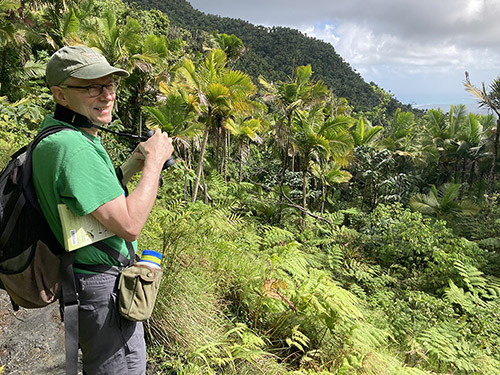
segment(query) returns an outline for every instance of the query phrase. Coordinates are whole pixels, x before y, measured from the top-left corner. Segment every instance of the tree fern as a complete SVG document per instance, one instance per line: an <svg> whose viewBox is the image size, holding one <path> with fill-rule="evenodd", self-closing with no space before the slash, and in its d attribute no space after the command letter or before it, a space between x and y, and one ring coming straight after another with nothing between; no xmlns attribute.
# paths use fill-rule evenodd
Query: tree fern
<svg viewBox="0 0 500 375"><path fill-rule="evenodd" d="M341 245L336 244L332 246L330 246L326 249L328 265L331 271L334 272L338 271L342 265L344 257L344 254L340 246Z"/></svg>
<svg viewBox="0 0 500 375"><path fill-rule="evenodd" d="M391 335L385 330L380 329L366 322L361 322L354 325L351 332L349 340L353 348L363 353L367 353L377 348L381 348L386 346Z"/></svg>
<svg viewBox="0 0 500 375"><path fill-rule="evenodd" d="M445 292L445 296L448 301L453 304L459 305L462 309L470 313L472 313L475 307L476 303L481 300L475 298L471 292L467 292L460 288L456 286L451 279L449 282L449 288Z"/></svg>
<svg viewBox="0 0 500 375"><path fill-rule="evenodd" d="M309 276L299 287L296 292L296 298L310 308L310 313L314 312L318 319L321 319L328 328L333 330L336 324L342 321L354 321L363 316L358 306L359 302L357 298L350 292L336 285L324 272L317 270L310 270Z"/></svg>
<svg viewBox="0 0 500 375"><path fill-rule="evenodd" d="M484 297L488 299L496 299L500 298L500 279L496 277L492 276L488 276L486 277L487 283L485 287L485 293Z"/></svg>
<svg viewBox="0 0 500 375"><path fill-rule="evenodd" d="M286 343L287 343L289 347L295 347L301 351L301 352L305 352L305 349L309 346L309 342L310 342L309 338L298 329L301 328L297 325L292 328L291 336L287 338L286 339Z"/></svg>
<svg viewBox="0 0 500 375"><path fill-rule="evenodd" d="M458 259L454 264L455 269L458 271L463 281L470 291L475 292L483 289L486 285L486 280L483 276L483 272L480 271L475 267L469 264L465 264Z"/></svg>
<svg viewBox="0 0 500 375"><path fill-rule="evenodd" d="M216 364L222 369L228 367L232 373L236 373L236 361L247 361L255 363L262 357L266 356L268 357L273 356L262 349L266 344L264 340L258 336L245 325L241 323L237 323L234 327L226 332L223 336L221 341L209 343L198 348L193 352L192 357L199 357L209 366Z"/></svg>
<svg viewBox="0 0 500 375"><path fill-rule="evenodd" d="M356 296L362 300L367 300L368 296L364 289L360 286L354 283L349 286L348 290Z"/></svg>
<svg viewBox="0 0 500 375"><path fill-rule="evenodd" d="M272 226L264 226L264 232L262 236L263 237L262 244L263 248L269 248L284 242L288 242L294 239L295 235L289 231L285 229L280 228Z"/></svg>
<svg viewBox="0 0 500 375"><path fill-rule="evenodd" d="M223 220L221 221L226 221L226 224L231 226L234 228L243 226L245 223L244 219L240 214L235 212L230 208L219 208L215 210L214 209L213 215L217 218Z"/></svg>
<svg viewBox="0 0 500 375"><path fill-rule="evenodd" d="M300 242L292 241L282 246L274 248L276 250L271 259L272 266L278 274L285 278L291 277L292 280L296 282L303 280L309 277L309 263L307 258L307 254L300 250Z"/></svg>
<svg viewBox="0 0 500 375"><path fill-rule="evenodd" d="M446 368L451 371L455 368L464 373L499 374L500 370L493 366L498 366L498 361L486 356L477 346L476 344L466 341L459 325L453 320L448 322L443 322L426 330L419 335L418 340L425 348L436 367L442 368L441 364L445 364Z"/></svg>
<svg viewBox="0 0 500 375"><path fill-rule="evenodd" d="M227 197L227 193L229 187L223 176L215 171L211 171L213 172L210 175L210 184L209 189L214 192L214 196L221 198L223 198Z"/></svg>
<svg viewBox="0 0 500 375"><path fill-rule="evenodd" d="M359 282L365 283L369 283L373 280L376 275L375 270L367 264L358 261L354 259L350 259L347 263L344 271L345 275L349 276Z"/></svg>
<svg viewBox="0 0 500 375"><path fill-rule="evenodd" d="M483 273L475 267L469 264L465 264L458 259L454 264L455 269L457 270L463 282L469 291L475 295L481 297L482 299L489 300L495 299L500 297L500 280L492 276L485 277ZM483 301L477 301L480 303Z"/></svg>

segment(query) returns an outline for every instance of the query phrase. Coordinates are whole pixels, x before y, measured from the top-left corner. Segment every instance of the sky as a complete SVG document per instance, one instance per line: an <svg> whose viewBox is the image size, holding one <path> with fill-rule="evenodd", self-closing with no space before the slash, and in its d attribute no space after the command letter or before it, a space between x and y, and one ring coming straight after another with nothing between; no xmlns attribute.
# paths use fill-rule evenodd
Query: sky
<svg viewBox="0 0 500 375"><path fill-rule="evenodd" d="M246 20L254 24L268 27L281 26L297 29L310 36L331 43L339 55L368 82L372 81L403 103L422 108L438 107L444 110L455 104L466 104L471 112L477 109L477 102L464 88L465 71L469 72L472 83L480 87L484 81L486 87L500 75L500 0L254 0L250 1L232 0L188 0L193 7L205 13Z"/></svg>

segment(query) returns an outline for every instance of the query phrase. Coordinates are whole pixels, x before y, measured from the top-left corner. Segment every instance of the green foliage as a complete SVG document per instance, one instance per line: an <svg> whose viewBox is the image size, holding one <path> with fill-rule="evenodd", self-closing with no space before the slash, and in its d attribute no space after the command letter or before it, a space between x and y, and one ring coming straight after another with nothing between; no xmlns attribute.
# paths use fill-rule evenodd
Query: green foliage
<svg viewBox="0 0 500 375"><path fill-rule="evenodd" d="M466 374L471 373L500 374L499 366L500 362L487 357L483 354L481 349L473 345L463 338L462 327L455 322L454 321L444 322L423 332L418 339L425 349L430 360L438 370L453 371L455 368L458 373Z"/></svg>
<svg viewBox="0 0 500 375"><path fill-rule="evenodd" d="M399 172L396 168L398 162L388 149L379 150L367 145L355 147L354 152L355 158L350 165L349 169L353 176L351 183L355 192L363 197L361 208L366 207L371 210L375 208L378 204L407 201L409 193L412 188L412 183L413 177L407 171Z"/></svg>
<svg viewBox="0 0 500 375"><path fill-rule="evenodd" d="M0 166L3 167L13 153L33 139L38 125L47 111L41 106L46 104L49 98L47 94L43 94L39 96L33 96L11 103L4 97L0 97Z"/></svg>
<svg viewBox="0 0 500 375"><path fill-rule="evenodd" d="M383 129L383 126L372 126L369 121L365 121L362 116L358 121L354 129L351 130L352 138L353 136L355 146L367 145L375 141L378 136Z"/></svg>
<svg viewBox="0 0 500 375"><path fill-rule="evenodd" d="M500 209L498 203L500 196L497 192L491 195L485 195L482 208L478 215L469 219L470 223L471 233L470 237L478 242L482 248L492 251L500 250L500 244L498 241L498 234L500 230Z"/></svg>
<svg viewBox="0 0 500 375"><path fill-rule="evenodd" d="M442 222L432 222L424 218L418 213L413 213L404 209L398 204L390 206L378 206L371 216L371 221L363 231L370 236L369 241L365 246L365 253L383 267L389 268L393 265L399 265L398 271L409 277L412 272L423 272L425 276L419 278L420 286L427 288L432 286L432 290L438 291L446 285L448 279L453 277L453 265L456 260L470 261L477 265L481 255L480 249L474 244L464 239L456 238L450 230L446 228Z"/></svg>
<svg viewBox="0 0 500 375"><path fill-rule="evenodd" d="M434 217L441 220L446 220L453 222L454 217L461 215L470 216L476 215L480 209L478 205L467 199L460 199L460 193L461 185L459 184L446 183L437 190L434 184L431 188L431 190L428 195L421 194L417 194L410 199L409 205L417 211L427 216Z"/></svg>
<svg viewBox="0 0 500 375"><path fill-rule="evenodd" d="M295 67L312 64L318 77L328 85L335 92L338 97L345 97L356 107L363 110L376 106L379 102L379 96L368 83L364 82L359 73L353 71L351 67L342 59L328 43L306 36L296 30L282 27L275 27L267 28L260 26L255 26L245 21L204 14L194 9L186 1L173 1L141 0L141 5L147 9L155 8L164 11L175 25L188 29L193 35L199 35L201 30L210 33L214 31L238 36L246 47L250 46L234 67L249 73L255 81L261 75L267 79L275 81L286 80ZM393 107L401 104L391 97L389 104Z"/></svg>

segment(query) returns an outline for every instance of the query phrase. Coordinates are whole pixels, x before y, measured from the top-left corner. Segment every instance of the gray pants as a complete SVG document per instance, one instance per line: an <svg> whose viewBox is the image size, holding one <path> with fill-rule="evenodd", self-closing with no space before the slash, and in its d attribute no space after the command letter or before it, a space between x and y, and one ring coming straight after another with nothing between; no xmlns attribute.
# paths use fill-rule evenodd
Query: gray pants
<svg viewBox="0 0 500 375"><path fill-rule="evenodd" d="M118 294L117 288L118 280L116 276L105 274L75 274L76 286L80 301L79 312L79 343L83 355L82 359L84 374L89 375L146 375L146 352L143 325L126 319L119 314L117 306Z"/></svg>

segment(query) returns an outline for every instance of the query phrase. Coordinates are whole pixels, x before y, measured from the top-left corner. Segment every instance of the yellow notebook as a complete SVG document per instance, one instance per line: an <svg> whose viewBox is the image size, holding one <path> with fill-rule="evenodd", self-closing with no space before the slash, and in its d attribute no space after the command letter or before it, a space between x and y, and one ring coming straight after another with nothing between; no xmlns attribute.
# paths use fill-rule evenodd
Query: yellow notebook
<svg viewBox="0 0 500 375"><path fill-rule="evenodd" d="M66 204L58 204L58 210L61 220L65 251L72 251L82 247L115 235L90 214L83 216L79 216L72 211Z"/></svg>

